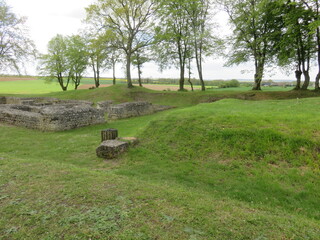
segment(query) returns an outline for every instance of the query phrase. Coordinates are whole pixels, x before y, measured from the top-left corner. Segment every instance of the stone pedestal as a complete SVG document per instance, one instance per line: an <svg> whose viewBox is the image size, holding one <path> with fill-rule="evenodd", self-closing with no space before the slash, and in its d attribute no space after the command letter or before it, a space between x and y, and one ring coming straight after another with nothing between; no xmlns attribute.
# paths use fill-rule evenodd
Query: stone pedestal
<svg viewBox="0 0 320 240"><path fill-rule="evenodd" d="M115 140L118 136L118 131L117 129L113 129L109 128L111 129L105 129L101 131L101 142L108 140Z"/></svg>
<svg viewBox="0 0 320 240"><path fill-rule="evenodd" d="M96 150L96 153L99 158L110 159L111 159L115 158L128 149L129 145L127 142L124 142L116 140L106 140L105 142L104 140Z"/></svg>

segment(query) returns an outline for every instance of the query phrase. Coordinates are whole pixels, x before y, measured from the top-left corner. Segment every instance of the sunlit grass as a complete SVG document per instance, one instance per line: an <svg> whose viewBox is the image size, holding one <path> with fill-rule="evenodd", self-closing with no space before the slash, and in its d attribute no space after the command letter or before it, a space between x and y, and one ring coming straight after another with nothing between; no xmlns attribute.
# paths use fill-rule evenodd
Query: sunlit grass
<svg viewBox="0 0 320 240"><path fill-rule="evenodd" d="M320 133L316 127L320 120L319 114L320 106L318 98L305 99L253 101L229 99L166 111L146 116L109 122L104 124L63 132L48 133L0 124L0 235L5 239L180 239L315 239L320 236L319 193L320 184L319 165ZM140 144L116 160L104 161L96 157L95 150L100 142L100 129L117 128L120 136L137 136L140 140ZM95 96L119 100L133 98L135 93L159 102L157 97L148 96L154 91L144 90L127 90L117 86L104 90L87 90L62 93L63 97L91 99ZM174 93L168 102L185 102L190 93Z"/></svg>

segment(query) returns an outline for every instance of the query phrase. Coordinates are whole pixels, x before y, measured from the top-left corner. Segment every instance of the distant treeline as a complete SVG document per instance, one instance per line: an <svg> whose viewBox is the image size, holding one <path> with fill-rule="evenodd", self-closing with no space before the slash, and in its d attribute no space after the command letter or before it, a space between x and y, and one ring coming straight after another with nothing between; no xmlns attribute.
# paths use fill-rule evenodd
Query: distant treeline
<svg viewBox="0 0 320 240"><path fill-rule="evenodd" d="M220 88L239 87L240 87L240 83L238 80L234 79L230 80L211 80L205 81L205 85L208 86L214 86ZM162 84L175 85L179 85L179 79L170 79L164 78L156 79L144 78L146 79L141 79L142 83L145 84ZM192 84L195 86L201 86L201 84L200 80L195 79L191 79ZM134 84L139 84L138 79L134 79L132 80Z"/></svg>

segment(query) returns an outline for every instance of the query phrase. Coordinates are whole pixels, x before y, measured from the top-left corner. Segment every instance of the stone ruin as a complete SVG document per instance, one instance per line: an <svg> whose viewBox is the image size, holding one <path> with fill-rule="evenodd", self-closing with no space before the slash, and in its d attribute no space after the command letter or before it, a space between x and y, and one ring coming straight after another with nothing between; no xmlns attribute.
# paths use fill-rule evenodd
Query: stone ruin
<svg viewBox="0 0 320 240"><path fill-rule="evenodd" d="M127 151L130 146L135 146L139 142L137 138L133 137L125 137L119 138L118 135L118 130L116 129L106 129L101 131L101 143L96 150L97 157L107 159L112 159L116 158L123 153Z"/></svg>
<svg viewBox="0 0 320 240"><path fill-rule="evenodd" d="M113 104L113 101L104 101L102 102L98 102L97 105L97 109L99 109L103 111L103 112L107 114L109 119L121 119L140 116L147 115L160 111L161 111L173 108L171 106L155 105L152 104L148 102L130 102L118 104Z"/></svg>
<svg viewBox="0 0 320 240"><path fill-rule="evenodd" d="M21 126L33 129L38 129L44 131L62 131L95 124L104 123L105 121L103 112L92 107L93 103L87 101L67 100L61 100L53 98L28 98L6 97L0 97L0 122L18 126Z"/></svg>
<svg viewBox="0 0 320 240"><path fill-rule="evenodd" d="M97 108L93 107L93 103L88 101L74 100L61 100L54 98L28 98L6 97L0 97L0 122L44 131L62 131L96 124L105 123L105 115L106 113L109 119L121 119L145 115L172 108L168 106L154 105L147 102L131 102L119 104L115 104L111 101L97 102Z"/></svg>

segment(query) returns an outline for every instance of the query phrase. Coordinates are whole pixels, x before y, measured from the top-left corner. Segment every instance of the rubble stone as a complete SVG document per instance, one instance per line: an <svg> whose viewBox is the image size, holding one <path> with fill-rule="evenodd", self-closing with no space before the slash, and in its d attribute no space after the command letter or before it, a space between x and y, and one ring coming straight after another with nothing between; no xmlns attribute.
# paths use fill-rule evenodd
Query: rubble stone
<svg viewBox="0 0 320 240"><path fill-rule="evenodd" d="M128 149L129 145L127 142L125 142L117 140L106 140L105 142L104 140L96 150L96 153L99 158L110 159L116 158L117 157Z"/></svg>

